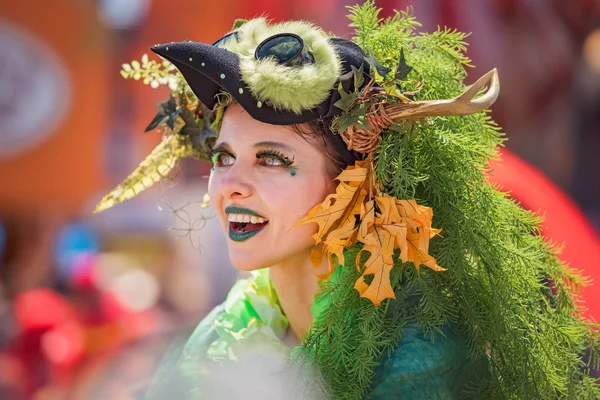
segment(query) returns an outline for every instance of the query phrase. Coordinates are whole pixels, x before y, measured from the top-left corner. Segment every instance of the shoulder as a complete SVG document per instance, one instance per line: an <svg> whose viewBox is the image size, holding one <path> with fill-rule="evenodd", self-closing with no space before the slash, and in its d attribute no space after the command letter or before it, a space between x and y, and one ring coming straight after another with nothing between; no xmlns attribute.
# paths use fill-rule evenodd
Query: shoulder
<svg viewBox="0 0 600 400"><path fill-rule="evenodd" d="M469 354L465 338L451 331L437 332L426 336L416 324L407 324L404 330L404 337L402 341L390 357L382 362L377 370L370 398L378 400L395 399L401 393L403 398L410 399L457 399L462 398L461 393L467 384L484 381L487 374L487 361L483 359L474 361L469 358Z"/></svg>
<svg viewBox="0 0 600 400"><path fill-rule="evenodd" d="M191 397L185 393L189 388L186 377L190 375L194 375L200 363L198 361L204 357L209 346L216 339L215 322L224 311L223 305L219 305L212 310L196 327L193 331L179 335L171 344L165 353L156 371L145 396L146 400L170 398L186 399Z"/></svg>
<svg viewBox="0 0 600 400"><path fill-rule="evenodd" d="M197 326L187 340L182 350L179 365L184 364L190 360L198 360L199 357L204 357L209 346L216 338L216 321L225 311L224 305L222 304L214 308Z"/></svg>

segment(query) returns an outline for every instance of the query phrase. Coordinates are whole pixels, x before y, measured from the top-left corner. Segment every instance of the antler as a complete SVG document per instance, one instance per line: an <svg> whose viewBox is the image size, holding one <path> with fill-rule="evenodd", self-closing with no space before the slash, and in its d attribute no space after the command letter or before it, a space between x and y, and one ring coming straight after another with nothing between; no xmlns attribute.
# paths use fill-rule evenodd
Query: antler
<svg viewBox="0 0 600 400"><path fill-rule="evenodd" d="M342 133L342 137L349 149L366 155L376 149L380 142L380 133L388 127L402 120L420 118L431 116L460 116L475 113L488 108L496 101L499 93L499 82L497 70L493 69L484 75L460 95L450 100L435 100L410 102L391 105L378 104L370 107L366 114L370 129L357 126L350 126ZM487 92L479 98L472 100L477 94L491 79L491 83Z"/></svg>
<svg viewBox="0 0 600 400"><path fill-rule="evenodd" d="M469 88L460 95L454 98L447 100L436 100L409 102L391 105L385 107L385 112L390 118L396 122L407 119L421 118L429 116L459 116L466 115L478 112L488 108L495 102L499 94L500 85L497 70L494 68L481 77ZM491 83L487 92L479 98L472 100L476 95L491 79Z"/></svg>

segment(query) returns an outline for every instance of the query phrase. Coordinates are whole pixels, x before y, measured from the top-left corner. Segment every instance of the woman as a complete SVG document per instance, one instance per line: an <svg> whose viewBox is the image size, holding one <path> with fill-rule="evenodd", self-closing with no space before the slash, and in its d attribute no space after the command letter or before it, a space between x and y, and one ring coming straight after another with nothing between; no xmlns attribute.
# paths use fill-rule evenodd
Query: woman
<svg viewBox="0 0 600 400"><path fill-rule="evenodd" d="M166 61L161 65L147 60L122 72L151 84L172 83L174 93L148 128L165 123L166 136L161 144L124 183L103 199L98 211L134 195L166 174L179 158L193 156L214 162L208 193L226 235L230 260L239 269L253 274L233 287L226 301L203 320L190 337L172 346L147 394L148 398L410 398L597 398L600 388L589 372L598 340L592 325L582 320L573 297L579 280L558 261L549 245L536 235L538 219L520 208L487 183L484 170L503 138L484 112L499 94L496 71L490 71L466 90L461 81L465 78L464 34L446 31L415 35L416 21L404 12L382 22L372 2L352 8L350 18L357 29L355 42L330 37L321 30L302 21L271 25L262 19L236 22L233 31L212 45L191 42L173 43L152 47ZM477 97L487 83L490 88ZM590 348L592 356L581 357Z"/></svg>

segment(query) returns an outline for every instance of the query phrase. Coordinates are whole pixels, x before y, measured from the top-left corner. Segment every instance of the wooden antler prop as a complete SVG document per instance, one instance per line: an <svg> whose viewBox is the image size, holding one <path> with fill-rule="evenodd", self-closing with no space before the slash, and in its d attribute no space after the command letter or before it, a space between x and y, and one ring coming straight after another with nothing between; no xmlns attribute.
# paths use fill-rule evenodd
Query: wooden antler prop
<svg viewBox="0 0 600 400"><path fill-rule="evenodd" d="M385 107L385 112L393 121L398 122L402 120L420 118L431 116L459 116L471 114L487 109L495 102L499 94L500 86L497 71L495 68L481 77L470 87L460 95L450 100L441 100L419 101L396 104ZM477 94L491 79L491 83L487 92L477 99L473 99Z"/></svg>
<svg viewBox="0 0 600 400"><path fill-rule="evenodd" d="M370 107L366 114L368 128L354 125L349 126L341 135L350 150L365 154L369 154L377 148L381 140L380 133L388 127L404 120L421 118L433 116L459 116L471 114L487 109L497 100L500 88L498 75L496 69L492 69L480 78L470 87L457 97L447 100L433 100L409 102L390 105L386 104L377 104ZM491 81L489 88L485 94L474 100L474 98L485 85Z"/></svg>

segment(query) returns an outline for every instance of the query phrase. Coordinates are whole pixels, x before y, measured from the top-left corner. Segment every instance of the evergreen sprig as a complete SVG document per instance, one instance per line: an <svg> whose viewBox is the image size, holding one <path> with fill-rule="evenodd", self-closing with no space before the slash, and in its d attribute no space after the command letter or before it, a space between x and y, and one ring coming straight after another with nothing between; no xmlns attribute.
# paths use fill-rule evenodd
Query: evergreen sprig
<svg viewBox="0 0 600 400"><path fill-rule="evenodd" d="M130 63L124 63L120 72L121 76L126 79L142 80L144 84L149 85L153 88L157 88L161 85L168 85L171 90L176 92L185 85L183 77L172 63L166 60L159 62L149 59L148 55L144 54L140 61L135 60Z"/></svg>
<svg viewBox="0 0 600 400"><path fill-rule="evenodd" d="M437 117L400 125L400 132L390 130L382 132L382 142L375 155L375 169L378 182L387 193L400 199L413 199L434 209L433 226L442 227L442 237L431 240L430 252L447 271L442 273L403 267L399 261L391 272L396 300L385 300L379 308L359 296L353 286L360 273L355 268L356 246L345 252L346 265L338 268L329 280L323 283L323 295L329 305L317 317L302 346L294 351L295 358L319 369L318 379L305 380L310 389L338 399L360 399L368 396L380 359L391 353L402 341L404 324L416 322L427 336L451 326L462 334L473 359L485 359L491 372L486 379L474 378L465 385L463 395L469 398L517 399L600 398L599 381L589 375L590 367L598 365L598 326L582 319L576 291L585 281L561 262L555 255L557 248L540 236L540 217L523 209L513 200L489 184L486 175L490 159L497 157L497 150L505 138L486 112L462 117ZM471 65L465 54L465 34L447 29L418 34L413 30L419 25L409 12L397 12L393 17L382 20L372 0L350 8L351 26L356 27L356 41L361 47L371 49L376 59L389 69L398 66L400 46L413 72L407 75L406 87L415 87L422 79L423 87L415 96L419 100L452 98L464 90L465 68Z"/></svg>

